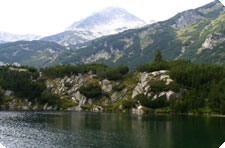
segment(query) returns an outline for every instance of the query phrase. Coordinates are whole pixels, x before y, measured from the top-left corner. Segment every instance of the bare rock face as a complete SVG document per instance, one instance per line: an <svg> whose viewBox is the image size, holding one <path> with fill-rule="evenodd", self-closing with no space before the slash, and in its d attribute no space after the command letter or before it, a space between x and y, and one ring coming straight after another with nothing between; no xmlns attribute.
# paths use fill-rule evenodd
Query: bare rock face
<svg viewBox="0 0 225 148"><path fill-rule="evenodd" d="M106 80L103 80L101 84L102 84L102 90L107 93L108 93L112 90L113 86L110 81L105 79Z"/></svg>
<svg viewBox="0 0 225 148"><path fill-rule="evenodd" d="M202 46L199 50L198 48L197 54L200 54L203 50L207 49L211 49L212 50L216 45L225 41L225 34L221 33L216 33L212 34L208 35L208 36L205 41L202 45Z"/></svg>
<svg viewBox="0 0 225 148"><path fill-rule="evenodd" d="M166 85L168 85L173 81L168 74L168 71L164 70L160 70L162 71L156 71L151 73L147 73L145 72L140 74L140 77L139 82L135 88L134 89L132 94L132 98L133 98L138 95L141 94L143 94L147 96L151 96L152 95L150 81L164 81ZM170 96L169 94L172 92L167 92L169 93L165 93L165 95Z"/></svg>
<svg viewBox="0 0 225 148"><path fill-rule="evenodd" d="M202 17L199 13L199 12L192 10L190 10L183 13L183 14L179 16L179 17L176 21L176 22L173 26L173 27L184 28L193 23L202 18Z"/></svg>
<svg viewBox="0 0 225 148"><path fill-rule="evenodd" d="M8 97L14 95L14 92L10 90L7 90L4 92L4 96Z"/></svg>

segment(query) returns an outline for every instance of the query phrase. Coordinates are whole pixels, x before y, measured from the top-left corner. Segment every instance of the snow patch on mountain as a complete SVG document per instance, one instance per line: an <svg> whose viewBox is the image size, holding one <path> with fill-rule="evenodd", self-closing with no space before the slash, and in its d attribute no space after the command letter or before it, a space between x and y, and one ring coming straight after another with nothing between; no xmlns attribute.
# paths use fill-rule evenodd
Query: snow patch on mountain
<svg viewBox="0 0 225 148"><path fill-rule="evenodd" d="M73 24L65 30L69 31L67 30L74 31L90 31L95 38L96 38L107 35L115 34L123 31L128 29L140 27L141 27L147 24L142 20L135 16L131 14L125 10L121 8L115 7L109 7L97 12L93 13L92 15L78 22L73 23Z"/></svg>

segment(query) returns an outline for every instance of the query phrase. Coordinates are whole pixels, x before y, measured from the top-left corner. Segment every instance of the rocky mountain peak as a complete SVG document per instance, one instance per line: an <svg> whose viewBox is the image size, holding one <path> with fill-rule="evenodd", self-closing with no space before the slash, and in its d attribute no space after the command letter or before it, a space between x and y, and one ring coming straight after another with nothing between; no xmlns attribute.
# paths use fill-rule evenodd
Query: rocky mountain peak
<svg viewBox="0 0 225 148"><path fill-rule="evenodd" d="M66 30L84 30L93 32L96 36L97 37L116 33L132 28L139 27L145 25L145 22L142 20L126 11L125 9L116 7L108 7L94 13L88 17L80 21L74 23Z"/></svg>

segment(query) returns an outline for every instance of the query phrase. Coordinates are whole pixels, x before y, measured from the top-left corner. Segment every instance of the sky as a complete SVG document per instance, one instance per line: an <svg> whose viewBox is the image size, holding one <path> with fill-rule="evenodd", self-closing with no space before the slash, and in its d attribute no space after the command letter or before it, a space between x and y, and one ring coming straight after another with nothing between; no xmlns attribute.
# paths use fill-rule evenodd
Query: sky
<svg viewBox="0 0 225 148"><path fill-rule="evenodd" d="M148 22L151 20L155 20L160 21L168 19L176 14L185 10L192 9L199 7L213 1L214 0L0 0L0 31L8 32L18 34L35 34L45 36L55 34L63 31L74 22L86 17L90 15L94 12L98 11L106 7L113 6L120 7L126 9L127 11ZM224 2L225 0L220 0Z"/></svg>

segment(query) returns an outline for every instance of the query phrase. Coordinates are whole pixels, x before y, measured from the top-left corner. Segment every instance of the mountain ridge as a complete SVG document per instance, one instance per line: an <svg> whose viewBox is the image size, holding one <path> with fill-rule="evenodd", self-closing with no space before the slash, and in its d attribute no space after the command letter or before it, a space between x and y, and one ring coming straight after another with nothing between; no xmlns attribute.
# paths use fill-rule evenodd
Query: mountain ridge
<svg viewBox="0 0 225 148"><path fill-rule="evenodd" d="M124 9L117 7L109 7L97 12L96 12L89 16L77 22L74 22L71 26L66 29L66 31L58 34L43 38L42 40L49 41L53 41L65 46L78 44L104 36L105 36L118 33L128 29L144 26L146 23L142 20L131 14Z"/></svg>
<svg viewBox="0 0 225 148"><path fill-rule="evenodd" d="M159 49L166 60L182 59L186 59L196 63L213 63L225 66L225 20L225 8L219 1L215 1L196 9L193 9L182 12L167 20L144 26L140 28L126 30L120 33L106 36L72 46L63 47L55 43L55 45L51 47L58 46L63 50L56 50L57 55L52 60L52 55L48 53L44 55L37 53L36 60L41 61L41 57L50 58L51 60L48 61L43 65L37 62L35 66L40 67L61 64L73 64L98 62L113 66L123 64L128 65L131 69L135 69L136 66L150 62L153 58L155 50ZM29 57L30 60L24 59L25 60L19 64L30 64L36 61ZM8 42L9 47L7 47L9 51L14 45ZM9 63L4 61L4 56L0 58L0 62ZM5 55L11 56L12 53L9 52ZM0 52L2 52L3 48L0 48ZM53 43L47 42L45 42L51 44Z"/></svg>

